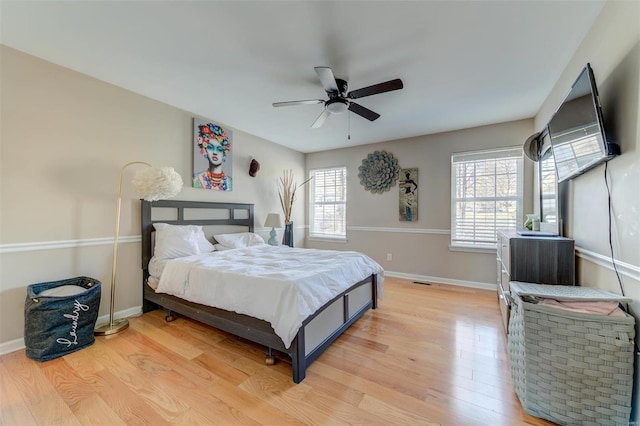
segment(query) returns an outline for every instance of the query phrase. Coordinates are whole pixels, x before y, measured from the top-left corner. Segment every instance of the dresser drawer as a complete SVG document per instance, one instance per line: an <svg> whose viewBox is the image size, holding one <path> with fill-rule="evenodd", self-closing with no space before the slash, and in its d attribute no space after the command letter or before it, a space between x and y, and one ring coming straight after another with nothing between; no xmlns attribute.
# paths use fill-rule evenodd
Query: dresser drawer
<svg viewBox="0 0 640 426"><path fill-rule="evenodd" d="M502 263L506 269L510 268L510 245L509 238L502 234L498 232L497 239L497 254L498 258Z"/></svg>
<svg viewBox="0 0 640 426"><path fill-rule="evenodd" d="M498 258L497 261L497 278L498 294L501 288L505 291L510 291L509 282L511 281L510 276L506 268Z"/></svg>
<svg viewBox="0 0 640 426"><path fill-rule="evenodd" d="M499 286L498 291L498 301L502 319L505 332L506 333L508 332L508 328L510 313L510 294L503 289L503 288Z"/></svg>
<svg viewBox="0 0 640 426"><path fill-rule="evenodd" d="M501 271L501 286L504 292L510 292L510 284L509 286L510 280L511 282L510 276L507 271L503 268Z"/></svg>

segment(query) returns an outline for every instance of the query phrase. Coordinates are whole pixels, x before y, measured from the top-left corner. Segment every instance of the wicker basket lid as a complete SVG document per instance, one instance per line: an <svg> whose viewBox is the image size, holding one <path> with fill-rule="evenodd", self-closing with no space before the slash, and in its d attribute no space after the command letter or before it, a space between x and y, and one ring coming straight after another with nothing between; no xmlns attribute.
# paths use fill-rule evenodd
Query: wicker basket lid
<svg viewBox="0 0 640 426"><path fill-rule="evenodd" d="M615 301L623 303L631 303L632 299L614 293L599 289L586 287L557 285L540 284L511 281L510 286L511 292L515 293L519 296L528 296L555 299L561 301Z"/></svg>

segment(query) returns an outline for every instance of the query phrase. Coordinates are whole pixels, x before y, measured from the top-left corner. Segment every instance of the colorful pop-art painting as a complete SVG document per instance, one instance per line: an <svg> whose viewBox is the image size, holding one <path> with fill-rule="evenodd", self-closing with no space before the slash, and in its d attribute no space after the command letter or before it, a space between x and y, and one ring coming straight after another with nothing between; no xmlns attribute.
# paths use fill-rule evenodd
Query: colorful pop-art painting
<svg viewBox="0 0 640 426"><path fill-rule="evenodd" d="M198 119L194 117L193 156L193 187L198 188L225 191L232 191L232 132L227 130L216 124Z"/></svg>

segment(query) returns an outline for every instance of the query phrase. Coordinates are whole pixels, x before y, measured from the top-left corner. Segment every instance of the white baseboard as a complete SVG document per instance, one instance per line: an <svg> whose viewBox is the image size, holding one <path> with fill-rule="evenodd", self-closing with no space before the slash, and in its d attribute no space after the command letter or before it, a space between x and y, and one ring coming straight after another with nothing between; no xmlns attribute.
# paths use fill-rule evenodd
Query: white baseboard
<svg viewBox="0 0 640 426"><path fill-rule="evenodd" d="M19 350L24 349L25 345L24 338L20 338L11 341L0 343L0 355L2 355ZM136 307L130 308L125 310L114 313L114 319L127 318L134 317L138 316L142 314L142 309L141 305ZM98 317L96 324L98 325L109 322L109 314Z"/></svg>
<svg viewBox="0 0 640 426"><path fill-rule="evenodd" d="M486 283L480 282L459 280L446 278L403 273L390 271L385 271L383 275L390 277L402 278L417 281L444 284L481 289L497 291L497 284Z"/></svg>
<svg viewBox="0 0 640 426"><path fill-rule="evenodd" d="M137 306L125 310L114 313L114 319L127 318L140 316L142 313L142 306ZM109 314L98 317L96 324L99 325L109 322Z"/></svg>
<svg viewBox="0 0 640 426"><path fill-rule="evenodd" d="M2 355L13 352L19 350L24 349L25 345L24 338L20 338L7 342L1 343L0 346L0 355Z"/></svg>

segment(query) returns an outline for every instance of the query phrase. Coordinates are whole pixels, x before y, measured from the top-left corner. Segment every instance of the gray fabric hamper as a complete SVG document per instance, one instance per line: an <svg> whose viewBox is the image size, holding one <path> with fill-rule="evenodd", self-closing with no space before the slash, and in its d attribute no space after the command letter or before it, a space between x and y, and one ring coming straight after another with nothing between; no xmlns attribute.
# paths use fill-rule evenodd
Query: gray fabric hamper
<svg viewBox="0 0 640 426"><path fill-rule="evenodd" d="M632 316L619 317L573 312L537 304L537 299L546 298L564 301L616 301L626 303L632 300L602 290L580 287L511 282L510 287L513 301L509 326L508 345L512 377L517 394L525 411L532 415L564 425L629 425L633 380L635 320Z"/></svg>
<svg viewBox="0 0 640 426"><path fill-rule="evenodd" d="M24 309L25 319L24 337L27 356L37 361L43 362L77 351L94 343L94 328L98 316L101 294L101 282L92 278L82 276L59 281L38 283L28 286Z"/></svg>

